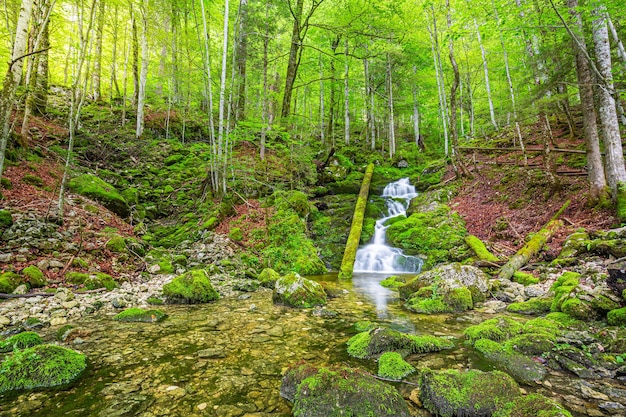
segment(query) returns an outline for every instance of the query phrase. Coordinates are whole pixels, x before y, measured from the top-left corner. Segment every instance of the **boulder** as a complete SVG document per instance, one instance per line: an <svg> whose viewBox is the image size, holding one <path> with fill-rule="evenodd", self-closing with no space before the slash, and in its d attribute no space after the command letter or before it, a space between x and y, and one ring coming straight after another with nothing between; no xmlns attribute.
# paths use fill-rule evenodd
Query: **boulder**
<svg viewBox="0 0 626 417"><path fill-rule="evenodd" d="M11 391L39 388L48 388L70 383L79 377L86 367L86 356L80 353L60 346L50 345L39 345L18 351L11 356L7 357L0 366L0 393Z"/></svg>
<svg viewBox="0 0 626 417"><path fill-rule="evenodd" d="M283 304L291 307L300 308L308 308L326 304L326 294L322 286L316 282L302 277L298 274L294 272L281 277L276 281L273 293L273 301L277 304Z"/></svg>
<svg viewBox="0 0 626 417"><path fill-rule="evenodd" d="M165 319L168 316L160 310L146 310L139 308L129 308L118 314L113 319L117 321L130 322L159 322Z"/></svg>
<svg viewBox="0 0 626 417"><path fill-rule="evenodd" d="M404 356L415 353L424 353L440 351L440 350L452 348L453 344L450 340L429 335L414 335L402 333L396 330L385 328L376 328L371 330L362 332L354 336L347 342L348 346L348 353L352 356L363 359L368 358L376 358L386 352L394 351L400 353Z"/></svg>
<svg viewBox="0 0 626 417"><path fill-rule="evenodd" d="M264 268L258 276L258 280L263 287L274 288L276 281L280 278L280 274L274 270L270 268Z"/></svg>
<svg viewBox="0 0 626 417"><path fill-rule="evenodd" d="M494 417L535 417L539 416L560 417L571 417L571 413L553 400L546 397L540 394L531 394L523 396L518 396L512 401L508 402L491 415Z"/></svg>
<svg viewBox="0 0 626 417"><path fill-rule="evenodd" d="M511 401L519 395L519 388L515 381L508 375L500 371L486 372L475 370L462 371L456 370L433 371L427 369L422 373L420 383L420 393L419 397L426 409L437 416L448 417L456 416L475 417L489 416L498 409L498 405Z"/></svg>
<svg viewBox="0 0 626 417"><path fill-rule="evenodd" d="M174 278L172 281L163 286L163 293L169 302L174 303L193 304L210 302L219 299L219 295L210 282L209 275L206 270L192 270Z"/></svg>
<svg viewBox="0 0 626 417"><path fill-rule="evenodd" d="M293 373L288 372L283 380L284 388L281 384L281 395L291 397L294 385L298 386L293 395L293 415L301 417L333 417L346 416L409 417L410 413L407 405L400 393L393 387L378 380L367 374L351 368L342 367L340 368L322 368L311 374L306 371L299 370ZM299 378L303 379L298 383Z"/></svg>
<svg viewBox="0 0 626 417"><path fill-rule="evenodd" d="M122 217L128 217L130 210L126 200L115 187L96 176L88 174L83 174L70 180L69 185L70 190L78 194L98 201L108 209Z"/></svg>
<svg viewBox="0 0 626 417"><path fill-rule="evenodd" d="M462 265L459 263L446 264L420 274L403 286L399 287L400 297L406 299L421 287L435 284L442 289L449 289L465 287L469 288L474 287L482 293L486 293L489 289L489 278L483 271L476 267L469 265Z"/></svg>

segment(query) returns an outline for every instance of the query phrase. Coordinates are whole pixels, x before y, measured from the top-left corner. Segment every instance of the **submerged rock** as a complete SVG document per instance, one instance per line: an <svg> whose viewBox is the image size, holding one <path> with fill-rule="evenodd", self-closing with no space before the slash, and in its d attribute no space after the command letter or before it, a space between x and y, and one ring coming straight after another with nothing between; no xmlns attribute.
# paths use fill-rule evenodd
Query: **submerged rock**
<svg viewBox="0 0 626 417"><path fill-rule="evenodd" d="M114 320L126 322L158 322L163 320L168 316L160 310L146 310L139 308L129 308L118 314L114 318Z"/></svg>
<svg viewBox="0 0 626 417"><path fill-rule="evenodd" d="M288 399L293 397L293 415L300 417L333 417L346 416L409 417L410 413L407 405L403 398L395 388L357 370L350 368L326 368L316 369L302 365L295 370L288 372L283 379L281 387L281 395Z"/></svg>
<svg viewBox="0 0 626 417"><path fill-rule="evenodd" d="M308 308L326 304L326 294L322 286L316 282L302 277L296 273L291 273L281 277L276 281L273 293L273 299L274 303L281 304L297 308Z"/></svg>
<svg viewBox="0 0 626 417"><path fill-rule="evenodd" d="M77 379L86 367L86 359L84 355L71 349L53 345L39 345L16 352L11 356L5 359L0 368L0 393L18 390L38 388L48 388L69 383Z"/></svg>
<svg viewBox="0 0 626 417"><path fill-rule="evenodd" d="M519 388L514 380L508 375L500 371L486 372L475 370L462 371L454 370L437 371L425 370L422 374L420 382L420 399L427 410L436 415L444 417L460 416L471 417L478 417L489 416L497 410L499 405L511 401L519 395Z"/></svg>

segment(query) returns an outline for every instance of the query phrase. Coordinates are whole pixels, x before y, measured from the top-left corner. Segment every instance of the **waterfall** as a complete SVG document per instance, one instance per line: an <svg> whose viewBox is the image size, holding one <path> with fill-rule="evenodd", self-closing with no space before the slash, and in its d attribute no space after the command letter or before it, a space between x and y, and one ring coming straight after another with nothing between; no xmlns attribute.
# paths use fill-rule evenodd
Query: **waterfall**
<svg viewBox="0 0 626 417"><path fill-rule="evenodd" d="M397 181L390 183L384 188L382 196L385 200L388 215L376 221L374 234L370 243L359 248L357 252L354 268L354 272L399 273L419 273L423 262L420 258L404 254L400 249L389 246L386 241L387 220L400 215L405 215L411 199L417 196L415 189L410 183L408 178L404 178Z"/></svg>

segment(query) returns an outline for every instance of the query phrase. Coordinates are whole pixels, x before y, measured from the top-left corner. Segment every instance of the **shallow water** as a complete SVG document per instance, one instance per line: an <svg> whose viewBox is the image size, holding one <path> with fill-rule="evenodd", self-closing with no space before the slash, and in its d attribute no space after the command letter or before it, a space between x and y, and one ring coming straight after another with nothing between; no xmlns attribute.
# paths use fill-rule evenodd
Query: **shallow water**
<svg viewBox="0 0 626 417"><path fill-rule="evenodd" d="M461 315L445 315L423 316L403 311L393 292L378 286L383 276L368 274L356 274L352 282L338 282L335 273L314 278L345 294L330 300L324 309L297 310L272 304L270 290L242 294L238 297L223 299L211 304L191 306L162 306L169 317L163 323L121 323L112 320L113 314L87 317L75 323L84 332L68 346L86 353L91 365L81 379L66 390L25 392L18 395L0 396L0 416L144 416L290 416L290 405L279 396L280 376L288 366L302 360L318 365L345 364L375 372L375 362L349 358L345 343L355 332L352 325L359 320L372 320L410 333L444 335L457 338L456 348L436 354L410 356L408 361L420 367L441 368L486 368L462 345L462 329L487 317L477 312L468 312ZM39 332L48 340L52 340L56 327ZM414 386L397 384L401 392L407 397Z"/></svg>

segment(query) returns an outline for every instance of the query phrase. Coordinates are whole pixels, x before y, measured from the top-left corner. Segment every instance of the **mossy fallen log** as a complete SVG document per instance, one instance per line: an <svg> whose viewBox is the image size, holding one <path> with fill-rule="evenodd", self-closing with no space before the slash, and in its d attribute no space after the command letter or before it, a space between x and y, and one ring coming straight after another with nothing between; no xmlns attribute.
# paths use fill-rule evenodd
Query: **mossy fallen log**
<svg viewBox="0 0 626 417"><path fill-rule="evenodd" d="M473 235L467 235L465 239L466 244L472 249L480 261L497 262L500 260L487 249L483 241L477 237Z"/></svg>
<svg viewBox="0 0 626 417"><path fill-rule="evenodd" d="M538 253L546 243L563 224L558 218L565 210L571 202L568 200L542 229L532 236L532 238L513 256L509 260L501 269L498 278L501 279L510 279L514 273L530 261L530 259Z"/></svg>
<svg viewBox="0 0 626 417"><path fill-rule="evenodd" d="M353 269L360 240L365 210L369 192L369 188L374 168L374 164L368 164L361 186L354 213L349 236L346 245L339 274L339 279L351 279Z"/></svg>

